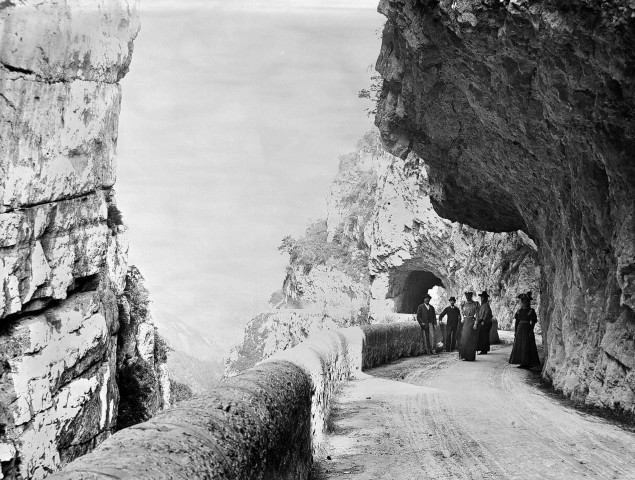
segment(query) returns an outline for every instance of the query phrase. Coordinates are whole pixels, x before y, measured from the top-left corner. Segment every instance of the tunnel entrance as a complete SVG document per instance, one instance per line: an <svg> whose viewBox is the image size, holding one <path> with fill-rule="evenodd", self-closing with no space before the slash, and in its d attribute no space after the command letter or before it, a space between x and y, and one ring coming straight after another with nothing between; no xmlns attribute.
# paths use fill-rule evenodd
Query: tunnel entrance
<svg viewBox="0 0 635 480"><path fill-rule="evenodd" d="M418 306L423 303L424 297L427 293L433 294L431 290L435 287L444 287L441 279L431 272L422 270L416 270L418 271L402 272L406 275L400 275L401 279L400 285L394 285L398 291L395 297L395 313L408 313L406 314L416 313Z"/></svg>

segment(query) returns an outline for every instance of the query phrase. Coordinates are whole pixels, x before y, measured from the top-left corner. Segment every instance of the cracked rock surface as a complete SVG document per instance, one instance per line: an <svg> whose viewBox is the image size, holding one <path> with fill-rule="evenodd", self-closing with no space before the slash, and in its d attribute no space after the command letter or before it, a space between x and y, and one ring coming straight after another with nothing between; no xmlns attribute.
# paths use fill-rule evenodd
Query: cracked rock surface
<svg viewBox="0 0 635 480"><path fill-rule="evenodd" d="M127 243L114 195L116 142L121 95L119 81L129 69L133 41L140 27L135 0L99 0L92 2L57 0L42 2L27 0L2 2L0 10L0 242L0 478L42 478L62 465L92 449L111 434L117 418L118 392L115 381L118 320L117 296L123 292L127 267Z"/></svg>

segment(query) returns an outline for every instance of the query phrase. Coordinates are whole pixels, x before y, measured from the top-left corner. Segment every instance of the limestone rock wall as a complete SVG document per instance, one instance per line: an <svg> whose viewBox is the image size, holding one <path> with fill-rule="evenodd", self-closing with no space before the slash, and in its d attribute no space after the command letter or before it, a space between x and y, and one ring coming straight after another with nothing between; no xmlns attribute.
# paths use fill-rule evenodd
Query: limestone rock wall
<svg viewBox="0 0 635 480"><path fill-rule="evenodd" d="M42 478L62 464L90 450L110 434L116 422L118 391L115 380L118 321L117 296L123 292L127 260L127 244L112 188L115 181L115 152L121 92L118 82L127 71L132 51L132 42L140 27L135 0L61 1L38 2L27 0L0 4L0 232L0 478Z"/></svg>
<svg viewBox="0 0 635 480"><path fill-rule="evenodd" d="M339 236L346 236L357 242L360 246L365 245L364 233L365 225L374 209L374 192L376 188L377 176L381 166L390 155L382 146L376 131L373 130L365 134L358 142L355 152L343 155L339 159L338 172L331 185L327 199L327 227L330 241Z"/></svg>
<svg viewBox="0 0 635 480"><path fill-rule="evenodd" d="M378 65L384 82L376 120L388 149L404 159L411 151L427 163L433 207L441 216L492 232L524 230L537 245L541 276L541 318L548 356L543 374L568 395L598 405L635 410L635 227L635 123L632 116L635 109L635 43L634 6L625 1L517 1L381 0L379 9L387 18Z"/></svg>
<svg viewBox="0 0 635 480"><path fill-rule="evenodd" d="M358 317L368 305L369 291L368 273L358 272L358 278L354 278L348 273L343 271L336 265L315 265L307 274L301 265L289 267L292 271L288 271L285 283L287 299L292 300L287 302L294 309L320 310L329 312L341 317Z"/></svg>
<svg viewBox="0 0 635 480"><path fill-rule="evenodd" d="M430 198L430 186L423 162L413 154L403 160L390 154L380 165L375 211L371 221L367 224L366 237L370 245L371 303L371 315L376 322L391 317L392 312L415 313L403 310L407 295L425 293L419 286L409 286L417 272L430 272L442 281L443 289L434 289L432 302L439 314L448 304L447 299L453 295L460 302L464 300L463 292L470 290L478 293L486 289L490 295L493 313L501 329L513 328L513 316L518 307L517 294L532 290L538 306L540 302L536 245L523 232L505 233L493 233L482 231L441 218L433 209ZM415 308L420 302L410 302Z"/></svg>

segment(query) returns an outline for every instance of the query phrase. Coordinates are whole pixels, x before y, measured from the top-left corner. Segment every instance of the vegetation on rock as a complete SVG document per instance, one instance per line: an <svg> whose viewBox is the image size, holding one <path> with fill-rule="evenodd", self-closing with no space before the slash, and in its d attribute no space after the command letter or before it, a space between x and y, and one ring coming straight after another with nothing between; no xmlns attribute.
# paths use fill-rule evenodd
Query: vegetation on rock
<svg viewBox="0 0 635 480"><path fill-rule="evenodd" d="M156 410L158 391L158 384L155 371L152 365L140 358L135 358L125 365L121 366L117 371L117 382L119 390L120 398L118 413L117 429L120 430L147 420L152 417Z"/></svg>
<svg viewBox="0 0 635 480"><path fill-rule="evenodd" d="M308 275L313 267L320 265L341 271L356 281L363 280L368 276L368 247L360 241L344 235L343 226L338 235L329 241L326 220L318 220L308 226L304 236L297 239L290 236L284 238L277 250L288 254L290 264L287 272L287 276L292 276L296 270ZM287 282L293 282L290 278Z"/></svg>
<svg viewBox="0 0 635 480"><path fill-rule="evenodd" d="M164 391L169 385L165 368L170 349L164 338L160 336L151 318L149 293L144 284L143 277L136 266L130 266L127 273L125 289L119 300L119 314L120 328L117 349L117 370L116 379L120 394L117 429L121 429L147 420L169 403L170 391Z"/></svg>
<svg viewBox="0 0 635 480"><path fill-rule="evenodd" d="M193 397L194 394L191 388L186 384L170 378L170 382L171 398L173 403L176 403L187 400Z"/></svg>

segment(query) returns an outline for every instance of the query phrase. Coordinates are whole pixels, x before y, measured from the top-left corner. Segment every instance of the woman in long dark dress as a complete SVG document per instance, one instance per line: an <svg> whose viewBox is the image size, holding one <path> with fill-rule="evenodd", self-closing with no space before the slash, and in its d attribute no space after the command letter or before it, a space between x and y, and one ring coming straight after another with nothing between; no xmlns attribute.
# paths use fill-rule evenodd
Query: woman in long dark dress
<svg viewBox="0 0 635 480"><path fill-rule="evenodd" d="M532 299L530 292L519 295L522 307L515 313L515 336L513 348L509 360L509 364L519 364L520 368L529 368L541 365L537 350L534 331L534 327L538 320L535 310L531 308L530 303Z"/></svg>
<svg viewBox="0 0 635 480"><path fill-rule="evenodd" d="M462 309L463 321L459 353L459 358L469 361L474 361L476 356L476 347L478 335L478 331L476 317L479 307L478 302L473 301L472 298L473 292L465 292L466 301L461 304Z"/></svg>
<svg viewBox="0 0 635 480"><path fill-rule="evenodd" d="M483 291L479 296L482 301L477 314L478 334L476 349L479 355L487 354L490 350L490 333L493 323L492 311L489 302L489 296L487 291Z"/></svg>

